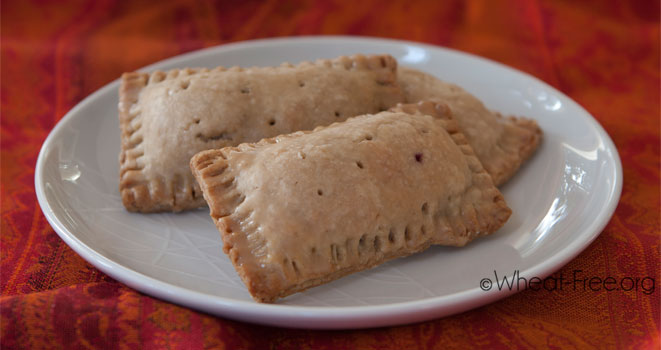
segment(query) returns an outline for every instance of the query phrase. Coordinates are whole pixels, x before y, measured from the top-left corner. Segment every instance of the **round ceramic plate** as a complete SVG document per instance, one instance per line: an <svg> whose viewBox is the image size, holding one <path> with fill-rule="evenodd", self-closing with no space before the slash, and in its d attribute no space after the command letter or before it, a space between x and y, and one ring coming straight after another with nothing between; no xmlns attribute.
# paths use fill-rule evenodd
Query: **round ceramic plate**
<svg viewBox="0 0 661 350"><path fill-rule="evenodd" d="M565 95L536 78L494 62L461 52L410 42L354 37L303 37L253 41L220 46L175 57L144 68L148 71L187 67L244 66L268 66L359 53L389 53L403 65L419 69L460 85L484 101L489 108L508 114L523 115L536 119L544 132L544 140L537 152L501 190L514 213L506 224L493 235L477 240L462 248L434 247L420 254L396 260L289 297L271 305L253 302L222 249L222 241L206 209L178 214L134 214L124 210L118 191L118 156L120 144L117 110L119 82L115 81L89 96L69 112L57 125L44 143L37 164L35 178L37 196L46 218L64 241L85 259L112 277L138 290L163 299L223 317L269 325L310 328L362 328L408 323L440 317L480 306L517 291L498 287L495 274L512 276L517 270L522 277L544 277L563 266L593 241L611 217L621 193L622 171L618 154L610 138L590 114Z"/></svg>

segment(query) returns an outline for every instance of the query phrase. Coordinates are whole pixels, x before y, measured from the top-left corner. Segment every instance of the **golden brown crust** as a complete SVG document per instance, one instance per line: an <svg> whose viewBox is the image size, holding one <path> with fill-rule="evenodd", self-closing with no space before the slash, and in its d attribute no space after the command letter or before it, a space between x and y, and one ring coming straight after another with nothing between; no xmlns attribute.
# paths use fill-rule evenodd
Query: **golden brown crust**
<svg viewBox="0 0 661 350"><path fill-rule="evenodd" d="M190 157L201 150L235 145L298 130L308 130L320 125L327 125L354 115L377 112L404 100L396 81L396 60L388 55L356 56L306 62L296 65L286 64L276 67L193 69L176 69L168 72L140 73L127 73L123 75L120 90L119 114L122 142L120 157L120 191L123 203L128 210L141 212L178 211L197 208L205 204L199 189L188 168Z"/></svg>
<svg viewBox="0 0 661 350"><path fill-rule="evenodd" d="M398 71L398 79L400 84L405 92L407 102L416 102L422 100L437 101L448 105L463 132L487 171L492 177L497 186L501 185L514 175L524 161L532 155L541 141L542 131L534 120L514 117L503 118L497 113L490 111L476 98L458 86L444 82L428 74L409 68L401 67Z"/></svg>
<svg viewBox="0 0 661 350"><path fill-rule="evenodd" d="M149 75L145 73L132 72L123 74L119 92L119 118L121 134L121 149L119 157L120 167L120 193L125 207L131 211L139 211L146 202L151 209L155 206L149 193L148 181L141 172L145 165L138 159L143 155L139 146L142 141L140 130L141 125L138 118L140 114L133 107L138 101L140 92L148 83Z"/></svg>
<svg viewBox="0 0 661 350"><path fill-rule="evenodd" d="M264 140L257 143L200 152L191 159L190 166L210 207L210 214L222 235L224 249L253 297L259 302L268 302L382 263L388 260L422 251L433 244L462 246L476 237L494 232L508 219L511 211L485 171L445 106L429 103L401 105L388 112L351 118L345 122Z"/></svg>
<svg viewBox="0 0 661 350"><path fill-rule="evenodd" d="M499 186L505 183L519 170L520 166L533 155L541 142L543 133L536 121L523 117L513 117L515 116L504 117L497 113L494 113L505 126L498 143L499 161L485 161L483 164L492 177L496 185Z"/></svg>

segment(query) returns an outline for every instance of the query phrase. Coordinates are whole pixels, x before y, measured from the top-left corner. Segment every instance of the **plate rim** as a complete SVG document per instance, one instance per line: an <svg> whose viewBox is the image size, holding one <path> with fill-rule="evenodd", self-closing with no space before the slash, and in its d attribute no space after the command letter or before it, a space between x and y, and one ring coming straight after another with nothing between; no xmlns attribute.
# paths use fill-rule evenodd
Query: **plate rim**
<svg viewBox="0 0 661 350"><path fill-rule="evenodd" d="M272 304L263 304L217 296L192 290L145 275L107 257L87 245L65 227L55 213L48 200L42 183L47 150L64 127L74 121L78 111L91 104L109 92L118 89L120 79L116 79L95 91L80 101L59 120L43 143L38 156L35 171L35 187L38 203L50 225L65 243L88 262L114 279L150 296L202 311L246 322L275 326L291 326L287 320L299 328L326 329L367 328L416 322L446 316L482 306L518 292L506 290L484 292L477 285L473 288L445 295L389 304L350 306L315 306ZM257 46L276 46L286 43L304 45L308 42L331 41L346 41L415 46L432 51L438 50L469 57L483 63L495 66L519 77L532 80L555 94L563 97L584 115L612 156L614 172L613 183L609 189L607 206L600 209L597 216L584 231L583 240L572 241L556 254L521 271L521 275L545 277L560 269L584 250L598 237L610 220L619 202L623 183L622 166L617 147L598 121L576 101L545 82L529 74L495 61L459 50L412 41L360 36L314 36L280 37L234 42L201 49L161 60L138 69L144 71L197 57Z"/></svg>

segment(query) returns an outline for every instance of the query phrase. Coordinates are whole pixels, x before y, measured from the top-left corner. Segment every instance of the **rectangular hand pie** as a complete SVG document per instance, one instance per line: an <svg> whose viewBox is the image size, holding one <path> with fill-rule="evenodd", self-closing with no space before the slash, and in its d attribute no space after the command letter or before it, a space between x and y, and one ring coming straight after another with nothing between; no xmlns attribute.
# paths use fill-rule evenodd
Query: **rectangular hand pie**
<svg viewBox="0 0 661 350"><path fill-rule="evenodd" d="M206 205L191 174L188 166L190 158L199 151L237 145L300 130L309 130L357 115L385 110L404 100L396 81L396 60L388 55L358 56L306 62L297 65L285 64L278 67L250 68L183 69L149 74L136 72L123 74L120 89L119 117L121 130L120 177L120 190L123 203L128 210L142 212L177 211L195 208Z"/></svg>
<svg viewBox="0 0 661 350"><path fill-rule="evenodd" d="M191 159L191 168L210 207L210 214L222 235L225 250L254 299L261 302L268 302L382 263L388 260L422 251L433 244L461 246L479 236L495 232L508 218L511 211L450 116L446 106L429 103L401 106L398 110L357 117L309 132L300 132L228 148L200 152Z"/></svg>
<svg viewBox="0 0 661 350"><path fill-rule="evenodd" d="M520 166L535 150L540 142L542 134L541 130L535 121L529 119L512 117L504 118L499 114L488 110L481 101L458 86L444 82L428 74L409 68L400 67L398 71L398 80L405 93L407 102L413 103L424 100L440 101L448 105L456 122L486 170L492 177L497 186L503 184L517 171Z"/></svg>

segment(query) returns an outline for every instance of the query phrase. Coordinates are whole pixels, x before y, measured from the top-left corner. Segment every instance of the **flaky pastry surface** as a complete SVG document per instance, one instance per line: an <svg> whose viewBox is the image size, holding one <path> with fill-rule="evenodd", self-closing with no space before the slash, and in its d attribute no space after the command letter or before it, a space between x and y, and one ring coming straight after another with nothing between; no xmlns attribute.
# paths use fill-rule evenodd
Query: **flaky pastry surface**
<svg viewBox="0 0 661 350"><path fill-rule="evenodd" d="M127 73L123 75L120 90L119 115L121 131L120 176L120 190L123 203L128 210L142 212L177 211L195 208L206 205L188 167L189 159L198 151L236 145L301 130L310 130L317 126L344 120L352 116L384 110L403 100L403 95L396 82L396 61L388 55L356 56L292 64L284 64L278 67L195 69L180 69L167 72L141 73Z"/></svg>
<svg viewBox="0 0 661 350"><path fill-rule="evenodd" d="M485 171L445 106L431 103L421 103L414 105L402 105L391 111L357 117L309 132L300 132L217 150L202 151L191 159L191 168L209 204L211 215L221 234L226 252L254 299L268 303L291 294L379 264L388 260L421 251L433 244L461 246L479 236L494 232L507 220L511 212L489 175Z"/></svg>

